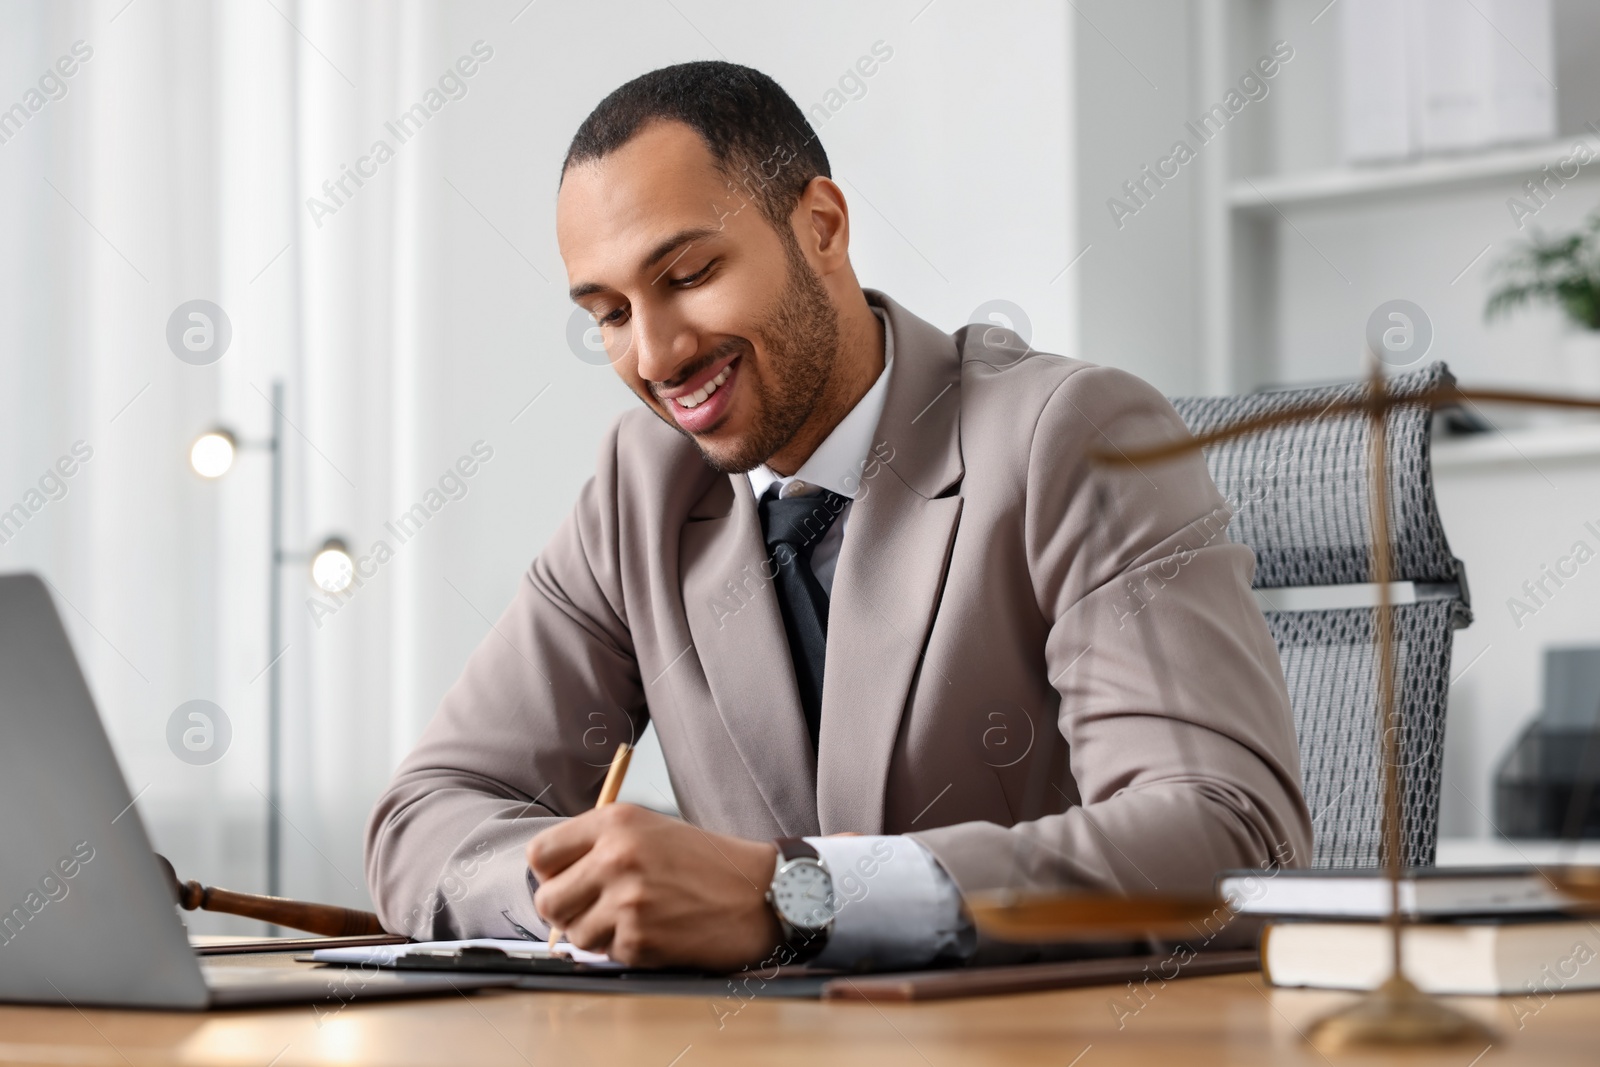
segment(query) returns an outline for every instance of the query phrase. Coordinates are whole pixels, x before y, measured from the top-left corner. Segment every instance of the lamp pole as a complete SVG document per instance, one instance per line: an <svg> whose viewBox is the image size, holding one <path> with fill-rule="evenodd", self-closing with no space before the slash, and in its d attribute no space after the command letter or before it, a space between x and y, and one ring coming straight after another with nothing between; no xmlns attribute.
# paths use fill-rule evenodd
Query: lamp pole
<svg viewBox="0 0 1600 1067"><path fill-rule="evenodd" d="M282 624L281 599L281 567L284 561L283 545L283 425L284 385L281 379L272 383L272 431L267 446L270 452L270 530L268 636L269 665L267 727L269 808L266 831L267 894L281 896L282 869L281 838L282 768L281 706L282 692L281 661L284 650L280 649Z"/></svg>
<svg viewBox="0 0 1600 1067"><path fill-rule="evenodd" d="M266 883L268 895L281 896L283 885L282 839L284 790L284 768L282 712L283 684L281 661L288 648L283 643L282 568L285 563L310 561L313 580L327 593L346 592L354 578L354 564L343 538L328 536L314 553L286 551L284 547L285 387L282 379L272 381L270 403L273 409L271 436L265 441L242 440L227 426L217 426L200 435L190 448L190 465L198 475L211 481L228 473L239 450L270 452L268 587L268 690L266 723L267 753Z"/></svg>

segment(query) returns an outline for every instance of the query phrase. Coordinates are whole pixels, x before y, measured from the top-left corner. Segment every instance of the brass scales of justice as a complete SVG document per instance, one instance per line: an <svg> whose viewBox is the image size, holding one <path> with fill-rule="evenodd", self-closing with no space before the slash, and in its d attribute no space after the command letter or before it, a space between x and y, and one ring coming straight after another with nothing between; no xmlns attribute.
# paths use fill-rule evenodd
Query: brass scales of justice
<svg viewBox="0 0 1600 1067"><path fill-rule="evenodd" d="M1418 989L1403 973L1402 931L1406 921L1400 905L1402 858L1398 731L1387 727L1393 720L1395 662L1390 581L1389 494L1386 453L1387 412L1401 405L1451 406L1465 402L1530 405L1600 412L1600 400L1524 391L1461 388L1450 382L1404 398L1391 395L1375 361L1364 397L1284 409L1240 420L1226 427L1135 452L1111 451L1094 456L1096 463L1111 467L1159 462L1276 426L1342 414L1365 414L1368 419L1369 507L1374 579L1379 591L1376 612L1377 680L1376 721L1382 745L1382 865L1390 886L1390 905L1385 920L1391 943L1389 978L1353 1004L1316 1020L1305 1038L1324 1052L1369 1047L1415 1047L1488 1042L1496 1037L1486 1026ZM1003 891L969 895L964 902L977 927L989 935L1008 941L1064 941L1163 935L1182 940L1203 921L1228 912L1226 904L1215 896L1162 893L1130 895L1097 893L1023 894ZM218 889L180 880L168 862L160 860L180 907L239 915L327 936L384 935L378 916L352 909ZM1570 901L1573 914L1600 914L1600 866L1553 866L1539 872Z"/></svg>

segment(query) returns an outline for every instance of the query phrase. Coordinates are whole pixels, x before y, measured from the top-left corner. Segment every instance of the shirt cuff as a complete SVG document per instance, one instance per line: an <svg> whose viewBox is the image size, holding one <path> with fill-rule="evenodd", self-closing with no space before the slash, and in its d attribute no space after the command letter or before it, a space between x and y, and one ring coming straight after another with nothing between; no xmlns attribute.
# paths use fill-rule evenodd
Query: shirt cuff
<svg viewBox="0 0 1600 1067"><path fill-rule="evenodd" d="M840 836L805 838L819 853L832 878L835 913L832 931L824 951L812 961L815 966L850 970L914 968L940 961L960 961L970 956L976 944L975 930L963 914L960 895L952 879L921 844L907 836Z"/></svg>

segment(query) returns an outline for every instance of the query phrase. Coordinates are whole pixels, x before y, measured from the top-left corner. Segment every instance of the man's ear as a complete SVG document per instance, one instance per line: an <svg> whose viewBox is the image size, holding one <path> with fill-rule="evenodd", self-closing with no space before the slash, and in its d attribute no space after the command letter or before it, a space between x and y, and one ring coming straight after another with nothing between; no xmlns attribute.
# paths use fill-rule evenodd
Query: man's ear
<svg viewBox="0 0 1600 1067"><path fill-rule="evenodd" d="M848 205L839 186L827 177L817 176L810 181L801 196L791 217L791 224L802 251L819 276L827 276L848 265L849 227Z"/></svg>

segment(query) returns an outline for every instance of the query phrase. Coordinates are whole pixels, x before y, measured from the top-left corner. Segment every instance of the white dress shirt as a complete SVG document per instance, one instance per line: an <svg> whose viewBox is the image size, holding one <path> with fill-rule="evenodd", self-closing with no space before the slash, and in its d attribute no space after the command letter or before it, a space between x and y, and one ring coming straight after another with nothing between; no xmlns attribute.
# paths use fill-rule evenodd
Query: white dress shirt
<svg viewBox="0 0 1600 1067"><path fill-rule="evenodd" d="M915 967L942 958L962 958L971 953L976 937L962 914L959 891L931 854L914 839L903 836L807 837L832 875L836 916L828 944L814 964L849 969L868 963L878 967ZM850 514L873 443L872 439L883 409L894 358L892 329L884 312L873 308L884 328L884 368L870 389L792 476L781 476L763 464L746 473L757 501L777 482L780 499L828 490L850 500L819 542L809 558L813 573L830 598L834 574Z"/></svg>

